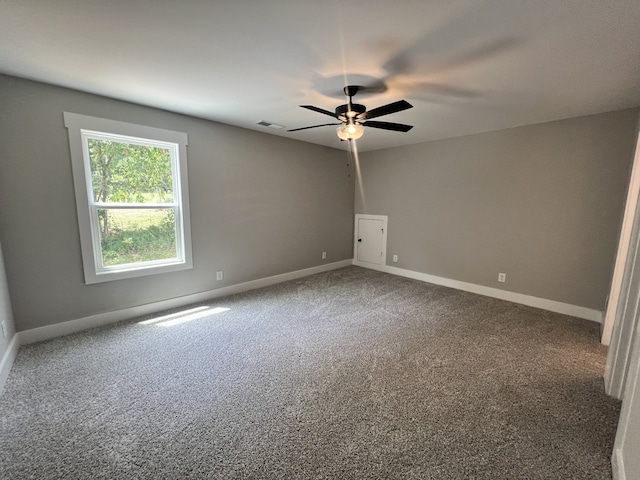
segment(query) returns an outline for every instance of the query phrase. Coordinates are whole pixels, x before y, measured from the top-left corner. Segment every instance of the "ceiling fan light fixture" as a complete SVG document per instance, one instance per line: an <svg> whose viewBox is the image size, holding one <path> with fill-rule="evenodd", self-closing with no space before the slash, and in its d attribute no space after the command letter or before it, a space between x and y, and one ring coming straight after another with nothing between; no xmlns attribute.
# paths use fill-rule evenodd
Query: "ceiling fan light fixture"
<svg viewBox="0 0 640 480"><path fill-rule="evenodd" d="M355 124L346 124L340 125L337 129L337 133L338 137L342 140L354 140L358 139L362 137L364 133L364 128L362 125L354 123Z"/></svg>

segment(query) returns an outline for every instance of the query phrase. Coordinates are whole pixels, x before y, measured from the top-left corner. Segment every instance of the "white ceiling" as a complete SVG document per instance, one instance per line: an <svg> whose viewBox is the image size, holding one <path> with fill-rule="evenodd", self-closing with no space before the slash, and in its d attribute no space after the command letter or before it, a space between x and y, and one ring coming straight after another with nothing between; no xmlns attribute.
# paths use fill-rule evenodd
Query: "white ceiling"
<svg viewBox="0 0 640 480"><path fill-rule="evenodd" d="M345 149L331 126L291 133L255 125L262 120L293 128L332 122L330 117L297 107L301 104L311 104L331 111L345 100L341 90L345 84L378 85L378 89L355 98L369 109L404 98L415 108L375 120L415 124L409 133L390 132L369 128L357 145L361 151L397 146L625 108L640 105L640 0L631 0L195 0L0 0L0 72L23 77L332 147Z"/></svg>

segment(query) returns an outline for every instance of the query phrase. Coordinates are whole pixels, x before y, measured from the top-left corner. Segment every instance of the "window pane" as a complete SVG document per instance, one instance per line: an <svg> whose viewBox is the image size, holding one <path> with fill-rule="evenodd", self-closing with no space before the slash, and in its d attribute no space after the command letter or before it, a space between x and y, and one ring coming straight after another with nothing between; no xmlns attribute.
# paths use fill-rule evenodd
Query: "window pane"
<svg viewBox="0 0 640 480"><path fill-rule="evenodd" d="M177 258L175 218L173 209L98 209L98 215L100 230L102 260L104 267L140 262Z"/></svg>
<svg viewBox="0 0 640 480"><path fill-rule="evenodd" d="M169 149L152 146L148 146L101 139L87 138L90 160L92 187L95 202L140 203L161 203L174 201L172 176L171 153Z"/></svg>

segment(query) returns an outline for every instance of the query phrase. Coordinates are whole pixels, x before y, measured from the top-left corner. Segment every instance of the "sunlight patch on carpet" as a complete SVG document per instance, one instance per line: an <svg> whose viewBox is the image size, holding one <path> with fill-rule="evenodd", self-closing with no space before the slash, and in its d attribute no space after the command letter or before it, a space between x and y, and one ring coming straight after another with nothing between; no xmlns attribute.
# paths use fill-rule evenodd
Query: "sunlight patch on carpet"
<svg viewBox="0 0 640 480"><path fill-rule="evenodd" d="M169 327L182 324L230 310L229 308L221 307L200 306L195 308L190 309L167 315L139 322L139 324L146 325L151 325L165 327Z"/></svg>

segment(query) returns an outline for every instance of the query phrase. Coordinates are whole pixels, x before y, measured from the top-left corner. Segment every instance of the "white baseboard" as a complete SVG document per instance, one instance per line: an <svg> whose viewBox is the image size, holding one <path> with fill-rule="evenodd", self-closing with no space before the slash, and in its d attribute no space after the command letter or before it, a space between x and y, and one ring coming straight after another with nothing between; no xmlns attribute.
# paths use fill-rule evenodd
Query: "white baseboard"
<svg viewBox="0 0 640 480"><path fill-rule="evenodd" d="M354 260L353 265L401 276L426 282L508 301L541 309L576 317L596 322L601 323L603 312L597 310L517 293L460 281L386 265L377 265Z"/></svg>
<svg viewBox="0 0 640 480"><path fill-rule="evenodd" d="M15 334L0 363L0 393L8 376L20 346L45 340L124 320L205 301L268 286L351 265L355 265L422 281L501 299L597 322L602 322L602 312L595 310L554 301L459 281L394 267L359 262L350 259L255 280L221 288L152 303L104 313L19 332Z"/></svg>
<svg viewBox="0 0 640 480"><path fill-rule="evenodd" d="M2 394L5 384L18 352L20 345L20 341L18 335L14 334L11 340L5 353L0 361L0 395Z"/></svg>
<svg viewBox="0 0 640 480"><path fill-rule="evenodd" d="M74 333L91 328L118 322L124 320L205 301L268 286L295 279L352 265L352 260L348 259L305 269L255 280L207 291L147 304L104 313L81 318L19 332L19 344L24 345Z"/></svg>
<svg viewBox="0 0 640 480"><path fill-rule="evenodd" d="M612 476L613 480L626 480L626 473L625 471L622 450L616 447L612 455Z"/></svg>

